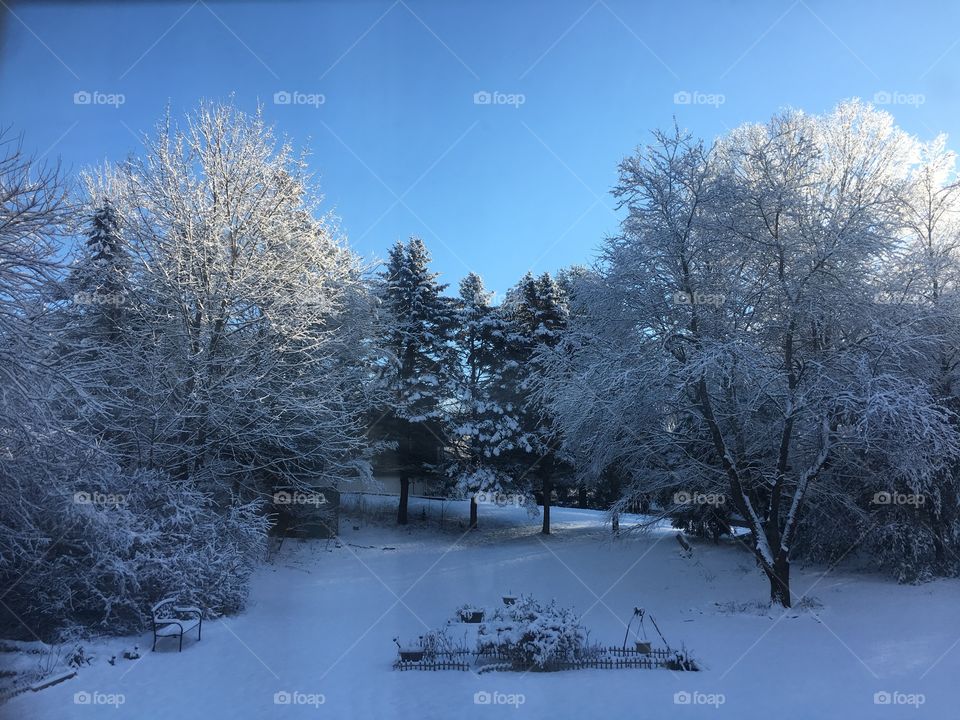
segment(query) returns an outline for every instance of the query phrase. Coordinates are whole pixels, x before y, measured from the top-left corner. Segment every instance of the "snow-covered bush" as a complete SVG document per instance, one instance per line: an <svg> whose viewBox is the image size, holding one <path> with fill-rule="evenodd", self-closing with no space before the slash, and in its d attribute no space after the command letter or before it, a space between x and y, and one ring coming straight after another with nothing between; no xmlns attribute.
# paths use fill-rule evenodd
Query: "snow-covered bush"
<svg viewBox="0 0 960 720"><path fill-rule="evenodd" d="M516 667L532 667L543 669L555 662L573 662L584 658L588 651L588 632L580 622L580 618L572 609L558 607L555 601L544 604L529 596L523 596L515 604L496 609L488 619L480 625L478 633L478 650L495 649L510 658Z"/></svg>
<svg viewBox="0 0 960 720"><path fill-rule="evenodd" d="M455 610L454 619L455 622L475 622L474 618L478 616L482 618L485 613L484 608L464 603Z"/></svg>
<svg viewBox="0 0 960 720"><path fill-rule="evenodd" d="M265 548L268 523L255 502L219 507L187 481L175 481L163 473L144 471L128 474L75 447L68 438L52 435L37 437L31 447L3 444L7 454L0 466L0 549L0 583L7 591L0 623L4 637L35 636L58 640L61 633L75 626L109 634L141 631L148 625L150 606L167 595L177 595L186 603L200 605L213 615L237 611L244 606L250 573ZM75 451L65 459L65 446Z"/></svg>

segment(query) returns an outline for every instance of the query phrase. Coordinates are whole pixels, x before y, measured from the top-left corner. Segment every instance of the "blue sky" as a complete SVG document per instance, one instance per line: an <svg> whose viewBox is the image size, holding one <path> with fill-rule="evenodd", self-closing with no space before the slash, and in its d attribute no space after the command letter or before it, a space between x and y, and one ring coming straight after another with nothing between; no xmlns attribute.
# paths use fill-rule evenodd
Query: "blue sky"
<svg viewBox="0 0 960 720"><path fill-rule="evenodd" d="M678 123L709 139L741 123L762 120L785 105L820 112L853 95L884 103L904 128L928 139L940 131L960 137L960 3L940 2L705 1L681 3L576 0L402 1L91 3L5 3L0 52L0 121L23 133L27 149L60 160L70 171L140 150L138 135L156 122L168 102L181 115L202 99L234 98L246 110L263 102L265 117L299 146L307 146L329 208L338 214L354 248L366 257L384 256L391 242L415 233L425 239L445 280L453 285L469 270L479 272L500 294L528 269L539 272L589 260L604 236L615 231L619 220L610 194L619 160L649 138L649 129ZM122 105L74 103L75 92L123 94ZM276 92L297 93L303 103L276 104ZM475 93L498 93L490 103L476 104Z"/></svg>

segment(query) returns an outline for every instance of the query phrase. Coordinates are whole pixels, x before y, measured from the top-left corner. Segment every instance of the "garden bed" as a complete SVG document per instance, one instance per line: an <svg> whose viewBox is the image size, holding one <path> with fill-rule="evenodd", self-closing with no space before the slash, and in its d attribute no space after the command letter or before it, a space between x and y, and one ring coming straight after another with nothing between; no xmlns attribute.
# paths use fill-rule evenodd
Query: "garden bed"
<svg viewBox="0 0 960 720"><path fill-rule="evenodd" d="M637 639L633 647L622 647L604 646L589 642L589 633L572 609L559 607L554 602L543 604L531 597L522 597L515 602L489 612L472 606L461 606L447 626L422 635L416 644L401 645L399 638L393 638L400 652L393 668L400 670L455 670L541 672L587 669L646 669L665 668L678 671L694 671L700 669L685 649L653 648L649 642ZM462 627L465 622L477 627L472 649L466 633L460 641L451 636L454 627ZM487 619L480 621L473 619L478 615Z"/></svg>

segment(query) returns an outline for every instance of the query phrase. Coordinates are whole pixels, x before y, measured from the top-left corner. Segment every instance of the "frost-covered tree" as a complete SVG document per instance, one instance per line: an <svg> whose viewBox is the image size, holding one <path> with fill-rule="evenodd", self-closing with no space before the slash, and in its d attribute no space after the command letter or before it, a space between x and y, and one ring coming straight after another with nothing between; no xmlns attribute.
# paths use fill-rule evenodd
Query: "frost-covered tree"
<svg viewBox="0 0 960 720"><path fill-rule="evenodd" d="M130 347L143 349L129 370L141 379L137 467L171 469L179 479L190 477L222 493L268 493L279 485L327 482L367 475L363 360L372 331L372 310L360 261L346 246L332 217L318 212L321 197L306 174L304 161L287 144L278 142L259 114L248 115L230 105L204 104L180 127L168 116L146 142L147 152L124 163L114 170L112 204L120 215L124 238L133 260L136 297L130 308Z"/></svg>
<svg viewBox="0 0 960 720"><path fill-rule="evenodd" d="M563 335L567 322L566 298L557 283L547 272L536 278L529 272L507 294L502 310L508 320L507 361L503 374L503 390L508 397L503 400L518 409L516 439L508 459L515 482L529 475L538 480L543 503L542 534L550 534L550 508L554 486L560 475L566 471L559 455L553 422L545 406L533 393L540 370L539 354L555 347Z"/></svg>
<svg viewBox="0 0 960 720"><path fill-rule="evenodd" d="M5 588L0 617L0 634L12 638L58 640L60 631L82 624L93 631L143 630L145 607L175 587L191 587L205 603L211 597L216 612L241 608L253 562L263 548L266 528L254 505L237 506L222 514L210 508L210 500L197 490L175 485L163 474L125 475L101 449L97 433L79 433L76 420L88 395L82 374L64 373L67 364L88 364L86 349L73 348L59 308L72 302L63 296L63 267L54 259L73 229L68 217L78 210L67 203L64 183L54 168L42 168L21 153L19 143L5 136L0 141L0 311L0 496L0 583ZM83 305L84 312L99 305Z"/></svg>
<svg viewBox="0 0 960 720"><path fill-rule="evenodd" d="M498 308L492 305L493 293L487 291L478 275L471 273L461 281L459 295L453 314L453 337L458 360L452 371L451 409L449 423L453 457L448 472L456 494L470 497L470 527L477 528L477 495L481 493L497 496L509 492L522 493L522 487L516 487L501 458L514 448L517 441L519 407L504 391L508 341L510 326Z"/></svg>
<svg viewBox="0 0 960 720"><path fill-rule="evenodd" d="M49 291L60 270L56 257L58 243L68 230L70 209L67 200L67 187L57 167L43 166L23 153L21 141L7 129L0 132L0 427L1 433L24 433L27 438L42 424L51 420L51 411L56 407L63 384L50 368L51 337L46 302Z"/></svg>
<svg viewBox="0 0 960 720"><path fill-rule="evenodd" d="M451 342L451 303L442 293L446 286L437 282L438 275L430 270L430 255L422 240L415 237L404 243L399 241L391 248L379 290L383 317L379 345L385 356L382 378L386 393L386 406L378 415L373 431L377 436L394 443L400 477L400 496L398 510L398 524L406 524L410 481L414 476L433 476L439 472L448 441L445 436L445 402L456 358Z"/></svg>
<svg viewBox="0 0 960 720"><path fill-rule="evenodd" d="M56 360L59 372L71 379L71 388L75 395L69 406L73 431L97 439L113 452L118 461L131 465L138 445L135 416L141 411L143 378L136 372L143 356L142 348L130 346L137 334L133 330L133 305L136 296L132 282L131 258L120 228L120 216L108 196L86 204L81 209L87 213L86 236L75 259L59 284L59 301L53 314L58 326L56 334L58 345Z"/></svg>
<svg viewBox="0 0 960 720"><path fill-rule="evenodd" d="M116 341L121 331L123 307L129 293L130 259L121 234L118 214L109 198L105 198L93 211L81 255L72 268L67 286L72 292L70 299L88 315L90 329L107 342Z"/></svg>
<svg viewBox="0 0 960 720"><path fill-rule="evenodd" d="M790 606L789 566L801 523L811 503L850 502L881 478L921 494L931 489L959 456L960 446L948 407L903 365L928 339L914 336L905 326L889 327L884 305L875 301L877 285L903 241L903 194L909 189L916 144L883 113L852 101L821 117L793 111L774 116L768 123L738 127L709 150L683 132L656 133L654 143L622 162L615 194L627 212L620 234L605 243L598 277L584 284L571 331L550 358L539 396L558 420L568 447L600 468L619 466L631 481L620 505L663 495L688 498L696 492L723 498L752 533L757 561L769 580L771 602ZM856 476L850 469L865 467L872 473Z"/></svg>
<svg viewBox="0 0 960 720"><path fill-rule="evenodd" d="M888 354L898 370L908 374L954 414L960 409L957 388L958 348L960 344L960 306L957 281L960 276L960 215L960 189L957 184L954 154L947 149L944 136L917 147L917 158L901 197L902 231L899 246L873 279L875 291L872 302L876 332L885 336L883 343L894 351ZM957 552L960 542L958 467L948 465L921 489L861 456L843 470L848 486L854 489L852 501L827 507L813 497L811 513L828 513L837 522L819 529L803 527L797 549L812 558L833 561L860 540L878 564L906 582L942 574L955 574L960 568ZM878 497L883 500L901 498L911 502L877 502ZM957 415L950 416L951 425L957 426Z"/></svg>

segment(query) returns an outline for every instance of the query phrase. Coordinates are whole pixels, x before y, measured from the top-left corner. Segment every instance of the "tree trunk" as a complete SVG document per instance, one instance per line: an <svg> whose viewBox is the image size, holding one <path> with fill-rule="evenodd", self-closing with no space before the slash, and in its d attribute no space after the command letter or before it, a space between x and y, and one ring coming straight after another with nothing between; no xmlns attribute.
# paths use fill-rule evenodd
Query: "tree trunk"
<svg viewBox="0 0 960 720"><path fill-rule="evenodd" d="M478 525L478 505L475 496L472 496L470 502L470 514L469 529L477 529Z"/></svg>
<svg viewBox="0 0 960 720"><path fill-rule="evenodd" d="M409 477L404 473L400 478L400 497L398 510L397 523L400 525L406 525L408 521Z"/></svg>
<svg viewBox="0 0 960 720"><path fill-rule="evenodd" d="M619 513L614 512L612 515L612 533L615 535L619 535Z"/></svg>
<svg viewBox="0 0 960 720"><path fill-rule="evenodd" d="M550 535L550 507L552 491L552 485L550 480L548 477L544 477L543 482L543 517L542 534Z"/></svg>
<svg viewBox="0 0 960 720"><path fill-rule="evenodd" d="M581 508L586 508L588 500L587 493L587 489L585 485L581 485L578 489L578 506Z"/></svg>
<svg viewBox="0 0 960 720"><path fill-rule="evenodd" d="M767 571L767 575L770 583L770 599L772 604L781 606L785 608L791 607L791 597L789 581L790 567L789 560L784 553L779 553L776 557L772 571Z"/></svg>

